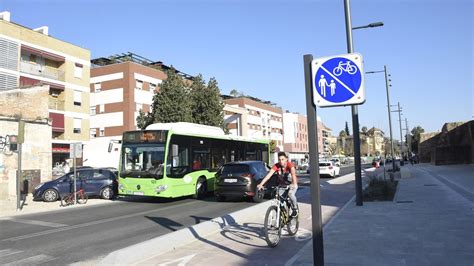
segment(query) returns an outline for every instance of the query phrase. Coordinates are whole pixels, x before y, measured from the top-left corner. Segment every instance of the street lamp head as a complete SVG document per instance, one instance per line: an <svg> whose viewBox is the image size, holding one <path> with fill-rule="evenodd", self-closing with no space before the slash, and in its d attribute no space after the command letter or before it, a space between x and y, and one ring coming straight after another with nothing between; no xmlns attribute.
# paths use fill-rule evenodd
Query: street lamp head
<svg viewBox="0 0 474 266"><path fill-rule="evenodd" d="M374 23L370 23L368 26L372 28L375 27L380 27L384 25L384 23L382 22L376 22Z"/></svg>

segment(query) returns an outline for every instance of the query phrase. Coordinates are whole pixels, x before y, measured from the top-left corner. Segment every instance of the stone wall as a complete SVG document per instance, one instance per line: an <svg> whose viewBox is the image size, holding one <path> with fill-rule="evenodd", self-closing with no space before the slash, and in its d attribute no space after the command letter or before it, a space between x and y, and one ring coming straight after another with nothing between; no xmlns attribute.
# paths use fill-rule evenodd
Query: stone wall
<svg viewBox="0 0 474 266"><path fill-rule="evenodd" d="M49 86L10 90L0 92L0 136L4 144L6 136L18 135L19 118L25 122L25 129L24 142L22 145L22 173L27 172L32 174L28 176L30 188L35 183L47 181L52 179L52 156L51 149L52 129L48 109ZM0 145L0 206L5 209L10 205L15 206L16 192L16 186L18 163L18 152L10 150L10 145Z"/></svg>
<svg viewBox="0 0 474 266"><path fill-rule="evenodd" d="M420 137L419 152L420 162L429 162L438 165L449 164L474 163L474 120L464 123L461 122L447 123L443 126L442 131L438 133L434 133L422 134Z"/></svg>
<svg viewBox="0 0 474 266"><path fill-rule="evenodd" d="M3 91L0 92L0 115L9 117L20 116L26 119L48 118L49 116L48 106L49 96L49 86L39 86L41 87L36 87Z"/></svg>

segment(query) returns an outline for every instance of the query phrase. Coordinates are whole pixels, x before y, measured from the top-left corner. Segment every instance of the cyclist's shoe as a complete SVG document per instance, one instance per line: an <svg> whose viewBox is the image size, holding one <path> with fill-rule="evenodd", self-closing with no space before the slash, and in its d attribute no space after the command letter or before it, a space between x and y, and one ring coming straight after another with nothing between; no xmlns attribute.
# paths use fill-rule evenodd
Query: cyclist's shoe
<svg viewBox="0 0 474 266"><path fill-rule="evenodd" d="M297 208L292 208L291 217L295 217L298 216L299 212Z"/></svg>

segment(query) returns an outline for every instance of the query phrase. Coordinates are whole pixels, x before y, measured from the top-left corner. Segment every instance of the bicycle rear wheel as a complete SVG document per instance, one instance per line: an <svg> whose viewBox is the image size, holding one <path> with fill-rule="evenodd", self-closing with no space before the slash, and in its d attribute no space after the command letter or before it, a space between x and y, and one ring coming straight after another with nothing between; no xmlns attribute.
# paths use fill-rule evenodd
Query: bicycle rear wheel
<svg viewBox="0 0 474 266"><path fill-rule="evenodd" d="M287 230L289 235L292 236L296 234L299 228L299 215L298 215L294 217L290 217L287 226Z"/></svg>
<svg viewBox="0 0 474 266"><path fill-rule="evenodd" d="M80 204L86 204L88 200L88 195L85 193L79 193L77 196L77 203Z"/></svg>
<svg viewBox="0 0 474 266"><path fill-rule="evenodd" d="M282 225L280 220L278 228L277 226L277 222L279 218L277 214L277 206L270 206L267 210L265 217L264 228L265 235L265 239L269 247L275 247L279 244L281 237L281 235Z"/></svg>

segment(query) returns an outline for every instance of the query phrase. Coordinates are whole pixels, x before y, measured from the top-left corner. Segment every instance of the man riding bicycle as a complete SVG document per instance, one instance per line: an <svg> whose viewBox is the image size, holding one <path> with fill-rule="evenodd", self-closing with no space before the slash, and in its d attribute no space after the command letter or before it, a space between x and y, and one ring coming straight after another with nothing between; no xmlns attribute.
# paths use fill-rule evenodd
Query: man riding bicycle
<svg viewBox="0 0 474 266"><path fill-rule="evenodd" d="M293 217L298 215L297 200L295 195L298 188L298 184L297 179L295 166L290 161L289 163L288 158L285 152L278 152L278 158L279 162L275 164L269 172L264 178L258 186L257 185L258 190L262 190L266 182L277 172L278 178L278 186L286 186L290 185L290 189L288 195L291 202L292 213L291 214Z"/></svg>

